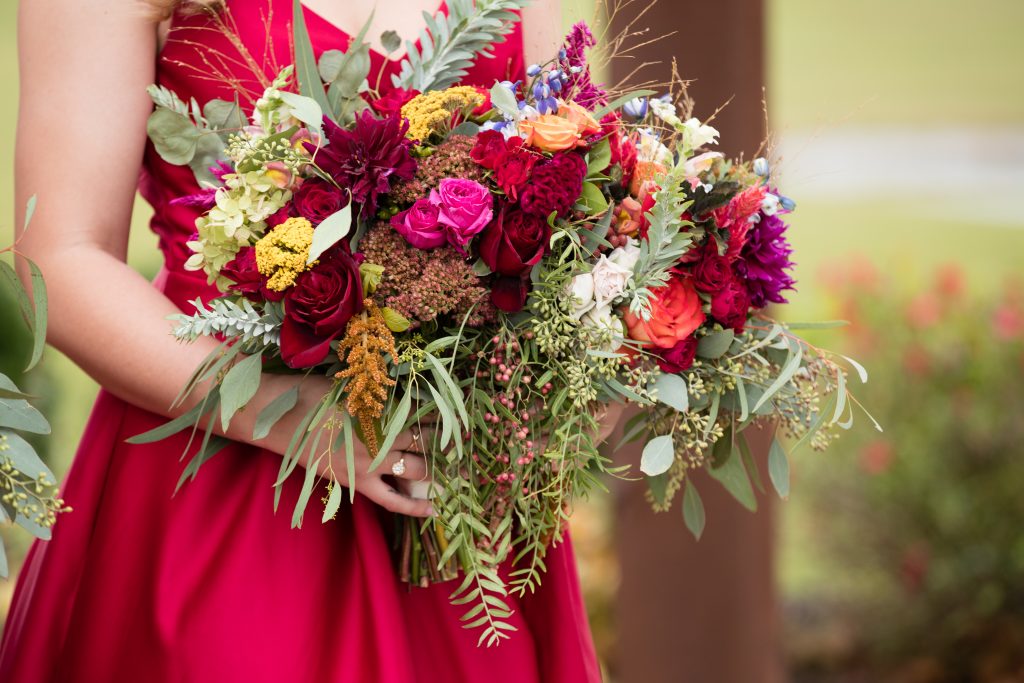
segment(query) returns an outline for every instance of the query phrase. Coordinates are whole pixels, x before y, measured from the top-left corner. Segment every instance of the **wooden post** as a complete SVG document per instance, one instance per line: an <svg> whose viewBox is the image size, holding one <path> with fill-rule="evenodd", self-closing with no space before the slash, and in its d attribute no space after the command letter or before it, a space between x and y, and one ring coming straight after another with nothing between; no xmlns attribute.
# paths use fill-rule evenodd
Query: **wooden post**
<svg viewBox="0 0 1024 683"><path fill-rule="evenodd" d="M696 481L707 511L707 528L701 542L695 542L685 528L678 501L671 512L653 515L642 493L643 486L620 486L616 493L616 542L622 580L616 602L617 643L609 661L615 683L780 683L783 679L773 567L774 495L759 495L759 513L753 514L741 507L717 482L700 475ZM764 0L720 0L714 3L691 0L660 0L643 19L653 36L676 30L676 35L641 49L634 59L611 63L613 83L626 76L639 62L660 61L664 64L646 69L637 79L668 81L672 56L676 56L683 79L696 79L689 89L697 104L695 116L703 120L732 97L732 101L711 123L721 131L722 145L716 148L732 156L744 153L749 160L765 136L762 100L764 77ZM755 458L764 464L769 442L766 432L754 429L747 432ZM630 445L617 452L616 461L639 464L640 445Z"/></svg>

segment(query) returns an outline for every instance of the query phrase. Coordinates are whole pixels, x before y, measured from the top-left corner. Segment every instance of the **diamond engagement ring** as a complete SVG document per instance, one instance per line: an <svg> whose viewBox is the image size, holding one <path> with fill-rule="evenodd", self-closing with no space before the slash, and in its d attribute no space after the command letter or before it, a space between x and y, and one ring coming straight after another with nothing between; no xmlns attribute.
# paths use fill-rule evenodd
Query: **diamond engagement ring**
<svg viewBox="0 0 1024 683"><path fill-rule="evenodd" d="M402 457L392 465L391 470L394 476L402 476L406 470L406 466L405 462L404 457Z"/></svg>

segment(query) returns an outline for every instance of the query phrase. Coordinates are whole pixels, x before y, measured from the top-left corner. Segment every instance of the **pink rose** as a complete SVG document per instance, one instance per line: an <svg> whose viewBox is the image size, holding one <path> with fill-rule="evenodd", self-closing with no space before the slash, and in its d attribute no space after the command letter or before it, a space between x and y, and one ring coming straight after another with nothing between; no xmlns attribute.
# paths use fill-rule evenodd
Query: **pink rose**
<svg viewBox="0 0 1024 683"><path fill-rule="evenodd" d="M439 223L439 208L426 199L418 199L412 207L391 217L391 226L408 241L410 245L422 250L437 248L445 244L448 239L445 227Z"/></svg>
<svg viewBox="0 0 1024 683"><path fill-rule="evenodd" d="M448 240L455 248L464 249L474 235L480 232L491 220L493 213L493 201L489 190L481 184L471 180L454 178L448 178L441 181L437 188L430 193L429 202L438 209L438 222L445 226Z"/></svg>

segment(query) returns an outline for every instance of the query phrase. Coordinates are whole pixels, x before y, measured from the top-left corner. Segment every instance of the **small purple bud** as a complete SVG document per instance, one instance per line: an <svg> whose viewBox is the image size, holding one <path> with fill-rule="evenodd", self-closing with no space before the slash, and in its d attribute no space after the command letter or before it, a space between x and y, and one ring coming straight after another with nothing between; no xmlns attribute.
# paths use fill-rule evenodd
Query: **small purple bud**
<svg viewBox="0 0 1024 683"><path fill-rule="evenodd" d="M567 56L567 52L565 48L563 48L559 50L558 56L559 60L563 60L562 61L566 60Z"/></svg>
<svg viewBox="0 0 1024 683"><path fill-rule="evenodd" d="M647 98L640 97L629 100L623 107L623 112L632 119L641 120L647 116L649 104Z"/></svg>
<svg viewBox="0 0 1024 683"><path fill-rule="evenodd" d="M563 89L563 85L561 79L552 79L549 83L552 91L556 93L560 93Z"/></svg>
<svg viewBox="0 0 1024 683"><path fill-rule="evenodd" d="M536 77L541 71L541 66L537 64L531 64L528 68L526 73L530 77Z"/></svg>
<svg viewBox="0 0 1024 683"><path fill-rule="evenodd" d="M795 201L788 197L783 195L778 195L779 202L784 211L789 212L795 210L796 206Z"/></svg>
<svg viewBox="0 0 1024 683"><path fill-rule="evenodd" d="M766 178L770 175L770 167L767 159L760 157L753 161L753 170L756 175Z"/></svg>

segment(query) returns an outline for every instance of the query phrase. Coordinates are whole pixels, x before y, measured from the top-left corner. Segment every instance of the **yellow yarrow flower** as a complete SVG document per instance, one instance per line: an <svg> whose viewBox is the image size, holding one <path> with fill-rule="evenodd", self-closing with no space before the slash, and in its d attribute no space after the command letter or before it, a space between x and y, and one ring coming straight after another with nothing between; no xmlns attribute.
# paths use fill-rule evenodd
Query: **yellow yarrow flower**
<svg viewBox="0 0 1024 683"><path fill-rule="evenodd" d="M267 288L280 292L293 285L298 274L312 267L316 262L307 265L314 229L310 222L304 218L291 218L261 237L255 244L255 255L257 267L261 274L268 277Z"/></svg>
<svg viewBox="0 0 1024 683"><path fill-rule="evenodd" d="M416 96L402 107L401 115L409 120L410 126L406 136L410 139L424 141L433 133L443 130L457 112L464 116L484 102L484 98L473 86L456 86L440 91L430 91Z"/></svg>

